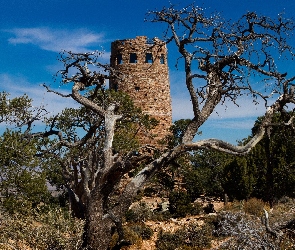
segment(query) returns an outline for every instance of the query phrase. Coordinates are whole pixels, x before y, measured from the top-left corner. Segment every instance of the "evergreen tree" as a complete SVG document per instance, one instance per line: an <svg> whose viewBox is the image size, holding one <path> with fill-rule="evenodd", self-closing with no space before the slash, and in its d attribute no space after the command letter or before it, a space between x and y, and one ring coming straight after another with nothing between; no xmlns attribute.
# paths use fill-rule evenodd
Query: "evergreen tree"
<svg viewBox="0 0 295 250"><path fill-rule="evenodd" d="M294 154L295 144L294 140L295 132L293 128L293 123L287 123L292 114L290 113L278 113L272 120L274 126L266 128L267 132L263 138L247 157L249 163L259 169L256 174L257 180L253 194L255 196L270 202L272 204L274 200L286 196L295 197L295 156ZM260 116L257 120L252 133L254 133L262 118Z"/></svg>
<svg viewBox="0 0 295 250"><path fill-rule="evenodd" d="M12 213L16 212L27 213L31 212L31 208L41 203L48 203L51 197L46 184L46 176L42 169L42 160L37 156L38 152L38 140L28 136L33 121L40 119L42 116L42 108L33 108L30 98L26 95L14 98L9 98L9 94L2 92L0 95L0 123L10 125L11 129L6 129L0 137L0 186L1 204L3 208Z"/></svg>

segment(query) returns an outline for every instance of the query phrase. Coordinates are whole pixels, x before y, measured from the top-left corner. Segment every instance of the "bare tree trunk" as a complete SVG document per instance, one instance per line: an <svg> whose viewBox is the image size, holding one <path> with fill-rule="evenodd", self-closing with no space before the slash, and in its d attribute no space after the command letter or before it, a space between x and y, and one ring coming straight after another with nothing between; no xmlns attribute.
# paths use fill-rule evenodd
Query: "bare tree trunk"
<svg viewBox="0 0 295 250"><path fill-rule="evenodd" d="M85 207L83 203L79 200L78 202L75 198L75 196L74 192L69 189L68 188L69 202L69 208L71 213L75 218L84 219L85 219Z"/></svg>
<svg viewBox="0 0 295 250"><path fill-rule="evenodd" d="M129 183L117 201L117 205L112 208L109 208L105 199L110 194L103 195L102 189L98 189L91 192L91 198L89 199L86 211L86 222L84 232L84 238L83 247L87 247L87 249L96 250L104 250L108 249L112 236L115 230L116 230L119 236L118 242L114 249L120 249L121 246L130 244L125 240L122 225L122 219L128 210L140 186L141 182L140 183L141 177Z"/></svg>
<svg viewBox="0 0 295 250"><path fill-rule="evenodd" d="M265 148L267 163L266 183L266 187L265 198L269 203L271 208L273 207L274 195L274 185L273 166L273 159L271 150L270 139L268 135L266 138Z"/></svg>
<svg viewBox="0 0 295 250"><path fill-rule="evenodd" d="M84 232L83 247L88 247L85 249L94 250L104 250L108 249L111 240L112 234L112 228L114 227L114 223L110 217L104 216L103 201L102 197L97 198L94 194L89 201L86 211L86 220Z"/></svg>

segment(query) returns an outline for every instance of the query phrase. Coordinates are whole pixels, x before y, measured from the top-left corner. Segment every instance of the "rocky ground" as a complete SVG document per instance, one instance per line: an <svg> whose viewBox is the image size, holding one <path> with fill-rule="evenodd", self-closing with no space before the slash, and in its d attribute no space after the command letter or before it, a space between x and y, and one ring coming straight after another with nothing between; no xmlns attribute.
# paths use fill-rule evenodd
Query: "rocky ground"
<svg viewBox="0 0 295 250"><path fill-rule="evenodd" d="M138 244L127 247L124 249L133 250L139 250L139 246L141 250L156 250L156 242L158 235L159 231L163 230L163 232L169 232L173 233L173 232L189 223L195 223L201 226L204 222L204 217L208 215L203 215L188 216L184 218L172 218L167 221L145 221L145 224L152 229L154 233L150 240L144 240ZM158 204L164 201L160 198L149 198L145 197L140 201L146 203L149 207L153 209L157 208ZM224 202L218 201L220 202L212 202L213 205L216 212L220 211L224 206ZM212 249L218 247L218 242L212 241ZM216 215L216 213L210 213L209 215L212 216ZM206 201L203 206L207 205Z"/></svg>

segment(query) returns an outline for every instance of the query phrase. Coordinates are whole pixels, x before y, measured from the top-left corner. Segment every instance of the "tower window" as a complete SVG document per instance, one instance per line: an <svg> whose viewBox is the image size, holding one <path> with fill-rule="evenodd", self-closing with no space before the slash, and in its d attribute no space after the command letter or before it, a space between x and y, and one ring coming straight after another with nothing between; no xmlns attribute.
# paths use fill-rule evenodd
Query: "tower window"
<svg viewBox="0 0 295 250"><path fill-rule="evenodd" d="M137 57L136 53L130 53L130 61L128 62L133 63L137 63Z"/></svg>
<svg viewBox="0 0 295 250"><path fill-rule="evenodd" d="M153 63L152 53L147 53L146 52L145 63Z"/></svg>
<svg viewBox="0 0 295 250"><path fill-rule="evenodd" d="M164 54L161 54L160 60L160 64L165 64L165 58Z"/></svg>
<svg viewBox="0 0 295 250"><path fill-rule="evenodd" d="M122 54L120 53L118 54L117 55L117 59L116 57L117 61L117 65L122 64L123 64Z"/></svg>

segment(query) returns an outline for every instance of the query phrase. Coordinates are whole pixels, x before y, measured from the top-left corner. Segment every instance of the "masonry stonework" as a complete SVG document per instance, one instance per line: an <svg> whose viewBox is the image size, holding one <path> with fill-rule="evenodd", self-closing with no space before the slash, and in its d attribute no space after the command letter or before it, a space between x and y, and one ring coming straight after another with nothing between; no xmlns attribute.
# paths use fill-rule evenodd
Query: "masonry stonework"
<svg viewBox="0 0 295 250"><path fill-rule="evenodd" d="M145 36L138 36L134 39L117 40L113 42L111 46L111 66L115 69L123 74L123 78L119 80L113 78L110 82L110 88L127 93L133 100L135 105L141 108L144 113L156 118L160 123L151 132L156 136L152 139L145 131L141 131L140 135L142 144L151 144L155 145L157 141L162 139L169 133L168 130L172 124L172 112L170 90L169 74L167 60L167 51L166 44L162 41L156 38L149 42Z"/></svg>

